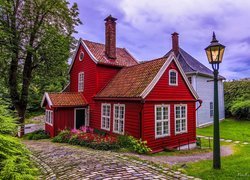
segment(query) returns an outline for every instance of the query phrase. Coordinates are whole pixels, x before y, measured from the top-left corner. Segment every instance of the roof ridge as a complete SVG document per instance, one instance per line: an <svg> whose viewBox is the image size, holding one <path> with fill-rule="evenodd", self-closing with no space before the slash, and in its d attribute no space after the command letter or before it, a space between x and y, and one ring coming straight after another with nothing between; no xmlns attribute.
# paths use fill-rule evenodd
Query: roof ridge
<svg viewBox="0 0 250 180"><path fill-rule="evenodd" d="M179 51L178 49L179 52L180 54L185 61L186 63L192 70L196 71L198 70L196 70L191 66L183 55L181 51L180 50L181 50L188 54L189 55L186 51L179 47ZM190 56L192 57L191 54Z"/></svg>
<svg viewBox="0 0 250 180"><path fill-rule="evenodd" d="M141 63L134 65L122 68L122 69L129 68L136 66L142 65L154 62L159 60L166 59L168 58L166 57L162 57L154 59L146 61L145 61Z"/></svg>
<svg viewBox="0 0 250 180"><path fill-rule="evenodd" d="M88 42L97 44L105 46L105 44L103 43L91 41L86 39L82 39L82 41L88 41ZM123 47L115 47L118 49L126 49Z"/></svg>

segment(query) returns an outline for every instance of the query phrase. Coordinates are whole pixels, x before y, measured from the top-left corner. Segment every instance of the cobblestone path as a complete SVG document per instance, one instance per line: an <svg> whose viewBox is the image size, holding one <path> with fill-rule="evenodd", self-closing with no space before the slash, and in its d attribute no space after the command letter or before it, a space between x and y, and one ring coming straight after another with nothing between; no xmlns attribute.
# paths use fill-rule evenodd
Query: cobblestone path
<svg viewBox="0 0 250 180"><path fill-rule="evenodd" d="M162 168L153 166L145 162L145 163L140 161L128 159L128 158L117 153L105 151L99 151L80 147L54 143L47 141L24 141L24 143L32 153L32 157L37 163L42 171L44 175L41 179L71 179L69 180L78 179L147 179L193 179L195 178L184 175L179 172L175 172L167 168Z"/></svg>

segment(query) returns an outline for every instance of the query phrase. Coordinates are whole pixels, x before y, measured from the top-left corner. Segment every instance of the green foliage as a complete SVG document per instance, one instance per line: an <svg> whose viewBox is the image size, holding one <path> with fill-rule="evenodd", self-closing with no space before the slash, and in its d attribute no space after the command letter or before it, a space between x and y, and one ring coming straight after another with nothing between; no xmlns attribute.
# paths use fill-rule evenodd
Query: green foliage
<svg viewBox="0 0 250 180"><path fill-rule="evenodd" d="M106 134L106 132L98 129L94 129L94 133L95 133L101 136L105 136Z"/></svg>
<svg viewBox="0 0 250 180"><path fill-rule="evenodd" d="M31 163L29 159L28 152L20 142L17 138L11 137L10 134L12 134L16 132L16 127L15 120L11 114L11 112L7 110L6 106L2 105L1 100L0 98L0 154L0 179L5 179L9 180L16 179L35 179L36 176L38 172Z"/></svg>
<svg viewBox="0 0 250 180"><path fill-rule="evenodd" d="M57 136L52 139L52 142L67 143L69 142L70 136L71 135L69 130L64 130L60 132Z"/></svg>
<svg viewBox="0 0 250 180"><path fill-rule="evenodd" d="M0 134L14 134L16 131L17 126L16 125L15 121L16 121L13 117L13 116L9 110L7 110L7 106L5 105L3 105L3 101L0 97Z"/></svg>
<svg viewBox="0 0 250 180"><path fill-rule="evenodd" d="M45 139L49 139L51 137L43 130L38 130L31 133L28 133L23 136L24 139L33 140Z"/></svg>
<svg viewBox="0 0 250 180"><path fill-rule="evenodd" d="M236 117L238 119L242 119L247 118L245 119L250 120L250 100L238 100L234 101L234 104L230 107L230 111L234 117Z"/></svg>
<svg viewBox="0 0 250 180"><path fill-rule="evenodd" d="M242 79L244 80L239 80L230 82L226 82L224 83L225 99L225 105L226 115L229 116L233 116L237 118L238 119L243 119L250 120L250 80L248 79Z"/></svg>
<svg viewBox="0 0 250 180"><path fill-rule="evenodd" d="M10 99L11 97L12 104L18 112L20 123L24 123L24 118L26 110L30 111L39 110L39 104L44 91L61 91L67 82L67 78L68 60L70 56L70 52L75 46L75 39L72 33L76 33L75 27L82 23L78 17L79 14L76 2L71 4L65 0L15 0L11 1L7 0L0 0L0 72L2 76L0 78L0 95L6 95L7 92Z"/></svg>
<svg viewBox="0 0 250 180"><path fill-rule="evenodd" d="M151 152L151 149L147 147L147 142L140 139L139 140L135 138L132 136L124 135L120 135L118 139L120 146L126 148L130 149L130 150L140 154L145 154Z"/></svg>

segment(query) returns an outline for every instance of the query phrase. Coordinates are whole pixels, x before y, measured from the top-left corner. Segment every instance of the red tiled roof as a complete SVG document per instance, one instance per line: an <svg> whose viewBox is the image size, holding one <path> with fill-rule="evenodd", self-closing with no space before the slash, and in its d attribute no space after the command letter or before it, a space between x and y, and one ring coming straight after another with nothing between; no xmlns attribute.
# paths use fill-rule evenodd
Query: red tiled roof
<svg viewBox="0 0 250 180"><path fill-rule="evenodd" d="M116 66L132 66L138 64L138 63L128 52L125 48L116 48L116 59L111 59L106 56L105 51L105 45L100 43L92 42L87 40L83 40L83 41L94 56L98 61L98 63L102 64L106 64Z"/></svg>
<svg viewBox="0 0 250 180"><path fill-rule="evenodd" d="M87 102L81 93L75 92L65 92L61 93L48 93L48 95L53 107L68 107L83 106L87 104Z"/></svg>
<svg viewBox="0 0 250 180"><path fill-rule="evenodd" d="M165 57L166 58L161 58L150 61L140 64L134 66L128 67L123 68L111 81L102 91L98 93L96 97L103 97L110 98L119 97L123 98L132 97L140 97L141 94L155 77L165 62L166 62L167 58Z"/></svg>

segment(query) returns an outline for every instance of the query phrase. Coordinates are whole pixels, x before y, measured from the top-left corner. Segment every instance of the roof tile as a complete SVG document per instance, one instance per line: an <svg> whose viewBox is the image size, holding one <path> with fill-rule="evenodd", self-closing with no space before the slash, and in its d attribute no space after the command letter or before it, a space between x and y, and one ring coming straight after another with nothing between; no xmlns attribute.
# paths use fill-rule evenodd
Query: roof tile
<svg viewBox="0 0 250 180"><path fill-rule="evenodd" d="M105 45L100 43L92 42L87 40L83 40L83 41L87 46L91 52L95 57L98 61L98 63L102 64L106 64L116 66L132 66L138 64L138 63L132 55L128 53L128 51L124 48L116 48L116 59L111 59L106 56L105 51Z"/></svg>
<svg viewBox="0 0 250 180"><path fill-rule="evenodd" d="M75 92L64 92L62 93L48 93L49 96L51 101L52 101L52 106L55 107L69 107L82 106L87 104L87 102L81 93Z"/></svg>
<svg viewBox="0 0 250 180"><path fill-rule="evenodd" d="M119 97L123 98L132 97L140 97L141 94L146 88L154 78L161 68L165 62L166 62L167 58L160 58L155 60L149 61L144 63L129 67L123 68L111 81L102 91L98 93L96 97L106 97L110 98Z"/></svg>

